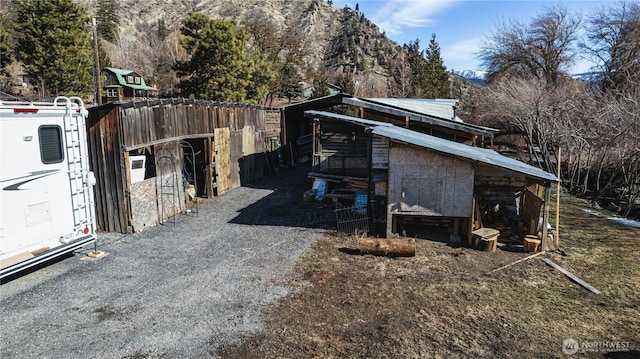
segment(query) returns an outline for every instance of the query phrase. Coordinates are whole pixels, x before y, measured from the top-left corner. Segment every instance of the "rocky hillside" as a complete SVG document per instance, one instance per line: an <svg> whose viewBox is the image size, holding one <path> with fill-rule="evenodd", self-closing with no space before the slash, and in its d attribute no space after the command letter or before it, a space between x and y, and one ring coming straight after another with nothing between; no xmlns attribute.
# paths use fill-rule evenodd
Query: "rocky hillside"
<svg viewBox="0 0 640 359"><path fill-rule="evenodd" d="M272 21L282 30L289 31L294 30L304 34L308 48L308 54L305 59L307 74L325 73L331 82L341 73L351 73L357 82L356 90L360 96L389 96L389 80L392 74L392 64L400 46L383 35L377 26L369 21L361 12L348 8L340 9L322 0L150 0L146 1L130 0L121 0L116 2L120 29L119 40L130 48L138 50L136 56L125 56L128 63L120 63L123 59L114 60L113 66L135 66L148 76L158 76L158 74L148 74L155 69L143 63L135 64L133 60L141 52L152 52L153 49L145 49L154 41L149 41L149 35L143 29L157 29L161 21L170 31L178 33L181 22L189 12L195 11L214 18L237 19L241 22L258 11L269 15ZM97 0L74 0L85 8L90 16L96 14L98 4Z"/></svg>
<svg viewBox="0 0 640 359"><path fill-rule="evenodd" d="M185 56L179 45L181 22L192 12L198 12L214 18L235 19L242 25L265 16L281 32L293 31L302 35L306 49L303 68L299 69L307 82L311 84L314 76L324 74L330 82L335 82L339 74L351 74L354 78L356 95L366 97L397 97L402 96L399 90L399 69L407 67L400 59L401 46L388 38L361 12L347 7L340 9L323 0L115 0L119 31L114 42L103 41L102 46L110 63L101 62L102 66L108 65L137 70L153 83L158 84L163 92L176 86L177 80L170 65ZM470 88L475 88L461 77L450 74L452 86L452 97L468 98ZM98 9L98 0L72 0L84 7L89 16L96 16ZM11 0L0 0L0 11L10 13ZM164 34L160 39L161 27Z"/></svg>

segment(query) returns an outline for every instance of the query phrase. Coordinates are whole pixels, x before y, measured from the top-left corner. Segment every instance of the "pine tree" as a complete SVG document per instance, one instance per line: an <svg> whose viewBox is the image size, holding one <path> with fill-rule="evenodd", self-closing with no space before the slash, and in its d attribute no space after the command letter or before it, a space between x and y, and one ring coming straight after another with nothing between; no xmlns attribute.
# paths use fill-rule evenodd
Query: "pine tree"
<svg viewBox="0 0 640 359"><path fill-rule="evenodd" d="M338 75L337 80L337 84L336 85L340 87L340 91L347 94L354 95L355 93L355 85L353 77L351 74L347 73L348 74L342 74Z"/></svg>
<svg viewBox="0 0 640 359"><path fill-rule="evenodd" d="M311 97L314 98L324 97L330 95L330 89L328 85L328 81L326 76L323 72L313 83L313 89Z"/></svg>
<svg viewBox="0 0 640 359"><path fill-rule="evenodd" d="M96 16L98 33L102 36L102 38L110 42L114 42L117 36L119 20L117 13L117 8L115 0L98 0Z"/></svg>
<svg viewBox="0 0 640 359"><path fill-rule="evenodd" d="M430 98L450 98L450 88L449 77L440 54L440 48L436 40L436 35L433 34L428 48L425 53L427 72L427 78L425 92L425 97Z"/></svg>
<svg viewBox="0 0 640 359"><path fill-rule="evenodd" d="M291 65L287 65L283 70L282 79L283 77L282 89L279 95L288 99L290 104L293 98L299 97L303 95L303 89L301 84L302 78L299 74L297 70Z"/></svg>
<svg viewBox="0 0 640 359"><path fill-rule="evenodd" d="M248 59L251 69L250 78L251 80L248 86L246 101L252 103L264 103L266 104L268 96L272 89L278 75L274 69L274 64L266 60L264 54L257 51L249 52L249 59Z"/></svg>
<svg viewBox="0 0 640 359"><path fill-rule="evenodd" d="M411 69L410 76L411 91L408 95L411 97L424 97L426 92L428 79L426 59L424 57L424 51L420 51L420 42L418 38L417 40L404 45L404 48L407 52L407 60Z"/></svg>
<svg viewBox="0 0 640 359"><path fill-rule="evenodd" d="M10 34L5 30L6 23L3 19L2 14L0 14L0 75L7 74L6 68L14 61L14 45L13 40Z"/></svg>
<svg viewBox="0 0 640 359"><path fill-rule="evenodd" d="M159 19L157 25L157 33L159 38L164 41L169 33L169 29L167 27L164 19Z"/></svg>
<svg viewBox="0 0 640 359"><path fill-rule="evenodd" d="M218 101L241 102L248 100L252 77L255 71L256 65L248 55L246 48L247 35L234 22L227 20L214 20L205 15L192 12L183 23L181 30L183 36L183 45L187 52L191 55L189 60L177 63L176 68L178 76L185 77L179 85L184 96L214 100Z"/></svg>
<svg viewBox="0 0 640 359"><path fill-rule="evenodd" d="M91 39L88 29L89 18L81 7L70 0L14 0L16 15L15 27L17 32L21 34L18 44L18 59L24 62L27 75L39 86L41 95L49 94L54 95L74 95L87 96L92 93L92 48Z"/></svg>

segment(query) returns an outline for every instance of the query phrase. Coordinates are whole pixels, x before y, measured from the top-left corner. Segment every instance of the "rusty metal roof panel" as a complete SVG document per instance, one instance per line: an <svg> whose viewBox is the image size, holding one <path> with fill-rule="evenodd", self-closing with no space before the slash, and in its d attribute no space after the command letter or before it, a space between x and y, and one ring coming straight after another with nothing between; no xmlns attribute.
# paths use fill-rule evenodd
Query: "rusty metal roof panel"
<svg viewBox="0 0 640 359"><path fill-rule="evenodd" d="M430 99L408 98L364 98L363 100L386 105L411 111L417 113L449 120L453 120L456 118L454 108L459 100L452 99Z"/></svg>
<svg viewBox="0 0 640 359"><path fill-rule="evenodd" d="M417 146L450 155L467 159L473 161L499 167L521 173L527 176L549 181L558 182L558 178L554 175L539 168L532 166L520 161L505 156L493 150L466 145L410 130L396 126L375 126L371 128L373 134L386 137L392 140Z"/></svg>
<svg viewBox="0 0 640 359"><path fill-rule="evenodd" d="M341 100L345 104L367 108L376 111L402 117L408 117L412 121L428 123L450 129L482 136L488 136L492 137L500 132L500 130L463 122L459 117L455 116L453 108L457 100L439 100L417 99L368 99L352 97L346 97ZM431 107L432 111L427 111L427 107Z"/></svg>

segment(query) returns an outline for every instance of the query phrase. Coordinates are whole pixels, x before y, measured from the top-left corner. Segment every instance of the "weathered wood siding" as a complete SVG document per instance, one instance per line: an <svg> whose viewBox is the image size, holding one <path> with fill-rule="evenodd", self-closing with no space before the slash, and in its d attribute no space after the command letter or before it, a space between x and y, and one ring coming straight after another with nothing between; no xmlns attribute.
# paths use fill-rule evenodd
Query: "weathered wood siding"
<svg viewBox="0 0 640 359"><path fill-rule="evenodd" d="M187 139L201 139L208 142L213 139L216 150L220 145L214 141L215 129L226 129L226 148L228 159L220 168L216 161L215 169L229 183L222 183L217 192L244 184L264 176L265 142L266 137L280 135L279 110L254 106L182 99L163 99L154 101L121 103L112 103L90 109L87 124L92 167L96 175L96 212L99 230L113 232L132 233L133 219L131 204L131 188L127 164L128 152L141 149L153 149L155 146ZM136 216L136 227L147 225L148 219L144 216ZM213 163L213 151L207 150L205 163ZM142 208L136 201L136 208ZM148 195L147 190L140 192Z"/></svg>
<svg viewBox="0 0 640 359"><path fill-rule="evenodd" d="M368 137L364 132L364 127L357 125L353 125L327 120L320 121L320 128L318 133L315 137L314 154L314 171L319 172L338 175L360 177L368 177Z"/></svg>
<svg viewBox="0 0 640 359"><path fill-rule="evenodd" d="M372 142L372 169L388 169L389 163L389 139L377 136L374 136Z"/></svg>
<svg viewBox="0 0 640 359"><path fill-rule="evenodd" d="M215 158L214 156L215 165L217 193L220 195L228 191L232 188L231 183L231 168L230 161L231 163L229 140L230 137L228 128L218 128L214 130L214 137Z"/></svg>
<svg viewBox="0 0 640 359"><path fill-rule="evenodd" d="M522 174L497 167L479 163L476 167L475 184L475 192L479 200L483 201L488 206L492 206L499 204L501 210L506 211L512 216L521 215L523 190L525 187L526 177Z"/></svg>
<svg viewBox="0 0 640 359"><path fill-rule="evenodd" d="M96 216L98 228L103 231L114 232L130 233L131 227L129 222L130 214L130 205L125 156L122 150L122 132L120 126L120 112L117 106L109 104L90 110L87 123L88 139L91 167L96 177L96 184L94 189L96 205Z"/></svg>
<svg viewBox="0 0 640 359"><path fill-rule="evenodd" d="M129 103L120 105L121 126L123 145L126 150L130 150L164 142L168 140L203 137L212 137L214 129L227 127L232 131L241 130L246 126L252 126L266 132L270 136L276 136L280 134L279 111L255 106L245 106L206 101L182 100L169 99L143 103L137 103L133 105Z"/></svg>
<svg viewBox="0 0 640 359"><path fill-rule="evenodd" d="M402 212L408 212L430 216L459 217L469 217L471 212L473 193L474 173L473 163L427 150L405 145L395 143L390 147L389 160L389 177L388 200L391 211ZM391 223L389 217L387 222Z"/></svg>

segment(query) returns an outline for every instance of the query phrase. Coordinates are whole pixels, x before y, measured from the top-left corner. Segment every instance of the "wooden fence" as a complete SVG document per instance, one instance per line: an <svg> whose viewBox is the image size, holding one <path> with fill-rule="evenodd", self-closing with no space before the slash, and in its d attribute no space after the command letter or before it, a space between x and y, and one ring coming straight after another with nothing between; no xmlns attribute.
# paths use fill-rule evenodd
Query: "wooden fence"
<svg viewBox="0 0 640 359"><path fill-rule="evenodd" d="M265 173L265 158L273 147L271 139L280 139L280 109L249 105L222 103L209 101L178 99L160 99L154 101L111 103L89 109L89 118L87 124L92 168L96 175L96 211L98 226L101 231L129 233L135 230L132 226L131 199L131 174L129 168L129 154L142 151L154 152L156 147L187 140L201 140L203 144L203 160L207 167L207 196L214 194L212 182L219 178L224 182L228 177L230 189L262 177ZM216 146L226 146L215 142L216 129L224 129L228 135L227 148L219 148L221 153L228 153L227 168L216 163ZM225 163L221 157L219 163Z"/></svg>

